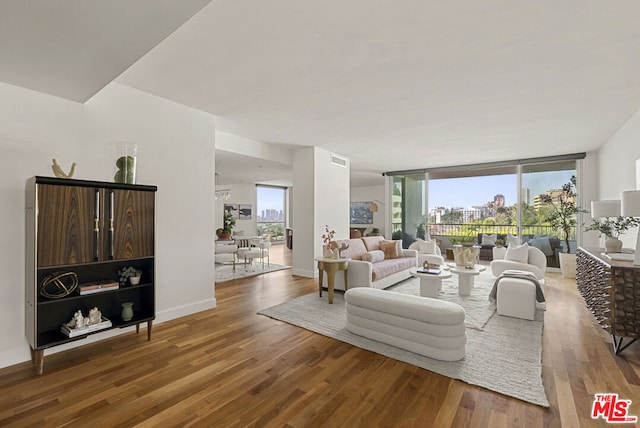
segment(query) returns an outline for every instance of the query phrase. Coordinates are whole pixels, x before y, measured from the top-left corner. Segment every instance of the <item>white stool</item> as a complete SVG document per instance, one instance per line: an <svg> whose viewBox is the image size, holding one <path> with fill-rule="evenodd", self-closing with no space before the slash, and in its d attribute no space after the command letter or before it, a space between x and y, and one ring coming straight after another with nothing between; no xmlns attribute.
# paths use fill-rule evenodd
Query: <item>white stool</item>
<svg viewBox="0 0 640 428"><path fill-rule="evenodd" d="M250 249L243 254L245 262L245 267L248 259L250 264L252 265L253 261L253 259L258 258L262 258L263 256L263 250L258 248L253 248L255 249Z"/></svg>
<svg viewBox="0 0 640 428"><path fill-rule="evenodd" d="M249 247L241 247L237 249L238 260L244 259L246 265L246 260L244 257L245 253L251 250L251 248Z"/></svg>
<svg viewBox="0 0 640 428"><path fill-rule="evenodd" d="M237 245L216 245L215 250L214 259L215 263L221 263L233 262L233 271L235 272L236 253L237 249Z"/></svg>
<svg viewBox="0 0 640 428"><path fill-rule="evenodd" d="M270 264L269 252L272 244L270 241L265 240L259 242L258 245L262 252L262 258L261 256L262 263L262 267L264 270L264 258L266 254L267 260L267 266L271 265Z"/></svg>
<svg viewBox="0 0 640 428"><path fill-rule="evenodd" d="M498 282L497 289L497 312L501 315L530 320L534 320L536 307L536 287L534 283L528 280L516 278L503 278Z"/></svg>

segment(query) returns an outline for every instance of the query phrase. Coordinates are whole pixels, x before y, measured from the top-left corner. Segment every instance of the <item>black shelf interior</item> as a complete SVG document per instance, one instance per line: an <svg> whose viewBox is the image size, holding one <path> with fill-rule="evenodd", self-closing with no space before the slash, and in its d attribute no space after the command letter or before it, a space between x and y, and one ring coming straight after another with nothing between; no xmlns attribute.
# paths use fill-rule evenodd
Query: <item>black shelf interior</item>
<svg viewBox="0 0 640 428"><path fill-rule="evenodd" d="M118 314L118 319L110 319L112 322L112 326L104 329L94 331L87 334L70 338L60 331L60 329L43 332L38 334L38 343L43 344L37 349L43 349L83 339L94 334L118 328L124 328L156 319L152 316L142 316L134 313L134 317L129 321L124 321L120 319Z"/></svg>

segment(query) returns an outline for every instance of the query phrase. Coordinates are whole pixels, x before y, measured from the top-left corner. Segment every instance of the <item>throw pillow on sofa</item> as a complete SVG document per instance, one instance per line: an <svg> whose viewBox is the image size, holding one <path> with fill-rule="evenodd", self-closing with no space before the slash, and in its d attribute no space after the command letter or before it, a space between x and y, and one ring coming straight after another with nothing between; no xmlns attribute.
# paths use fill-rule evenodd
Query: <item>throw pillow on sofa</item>
<svg viewBox="0 0 640 428"><path fill-rule="evenodd" d="M518 241L518 237L511 234L507 234L506 238L506 242L507 246L516 245L517 245Z"/></svg>
<svg viewBox="0 0 640 428"><path fill-rule="evenodd" d="M380 248L384 253L384 259L391 259L398 258L399 256L397 247L398 247L396 241L381 241L379 244Z"/></svg>
<svg viewBox="0 0 640 428"><path fill-rule="evenodd" d="M385 260L385 253L381 250L374 250L366 253L362 255L362 259L363 261L367 261L371 263L374 263Z"/></svg>
<svg viewBox="0 0 640 428"><path fill-rule="evenodd" d="M529 244L525 243L519 246L512 245L508 247L506 252L505 259L506 260L514 261L526 264L528 261L528 252Z"/></svg>
<svg viewBox="0 0 640 428"><path fill-rule="evenodd" d="M497 238L497 234L493 234L489 235L485 234L482 234L481 245L491 246L491 245L495 246Z"/></svg>

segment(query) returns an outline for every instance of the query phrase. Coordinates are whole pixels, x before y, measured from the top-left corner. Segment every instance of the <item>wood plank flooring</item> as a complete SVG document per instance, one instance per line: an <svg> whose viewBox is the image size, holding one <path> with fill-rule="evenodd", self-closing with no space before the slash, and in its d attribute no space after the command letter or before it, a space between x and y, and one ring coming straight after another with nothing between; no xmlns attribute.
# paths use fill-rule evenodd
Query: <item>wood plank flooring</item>
<svg viewBox="0 0 640 428"><path fill-rule="evenodd" d="M597 427L608 425L602 419L595 421L589 417L595 392L614 392L631 401L630 414L640 416L640 343L633 344L617 357L613 355L610 338L594 322L572 280L563 279L557 274L548 274L546 296L548 301L543 338L543 381L552 407L545 409L399 362L260 315L256 311L317 290L315 280L291 276L290 269L256 277L216 284L218 308L154 326L152 342L146 342L146 332L128 334L45 357L44 375L37 376L30 362L0 369L0 426L118 426L313 427ZM275 245L271 251L272 262L291 264L291 250Z"/></svg>

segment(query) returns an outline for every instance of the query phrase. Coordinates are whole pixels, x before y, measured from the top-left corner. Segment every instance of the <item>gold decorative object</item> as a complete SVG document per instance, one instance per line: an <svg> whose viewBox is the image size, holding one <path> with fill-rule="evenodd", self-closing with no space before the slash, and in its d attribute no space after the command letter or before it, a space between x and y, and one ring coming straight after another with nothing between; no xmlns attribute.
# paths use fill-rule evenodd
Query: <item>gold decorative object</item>
<svg viewBox="0 0 640 428"><path fill-rule="evenodd" d="M40 293L42 296L53 299L63 298L69 295L75 291L78 285L78 278L76 272L54 272L43 279L41 284Z"/></svg>
<svg viewBox="0 0 640 428"><path fill-rule="evenodd" d="M72 163L71 169L69 173L65 173L59 165L56 159L53 159L53 163L52 168L54 175L59 178L71 178L74 174L76 166L76 163Z"/></svg>

